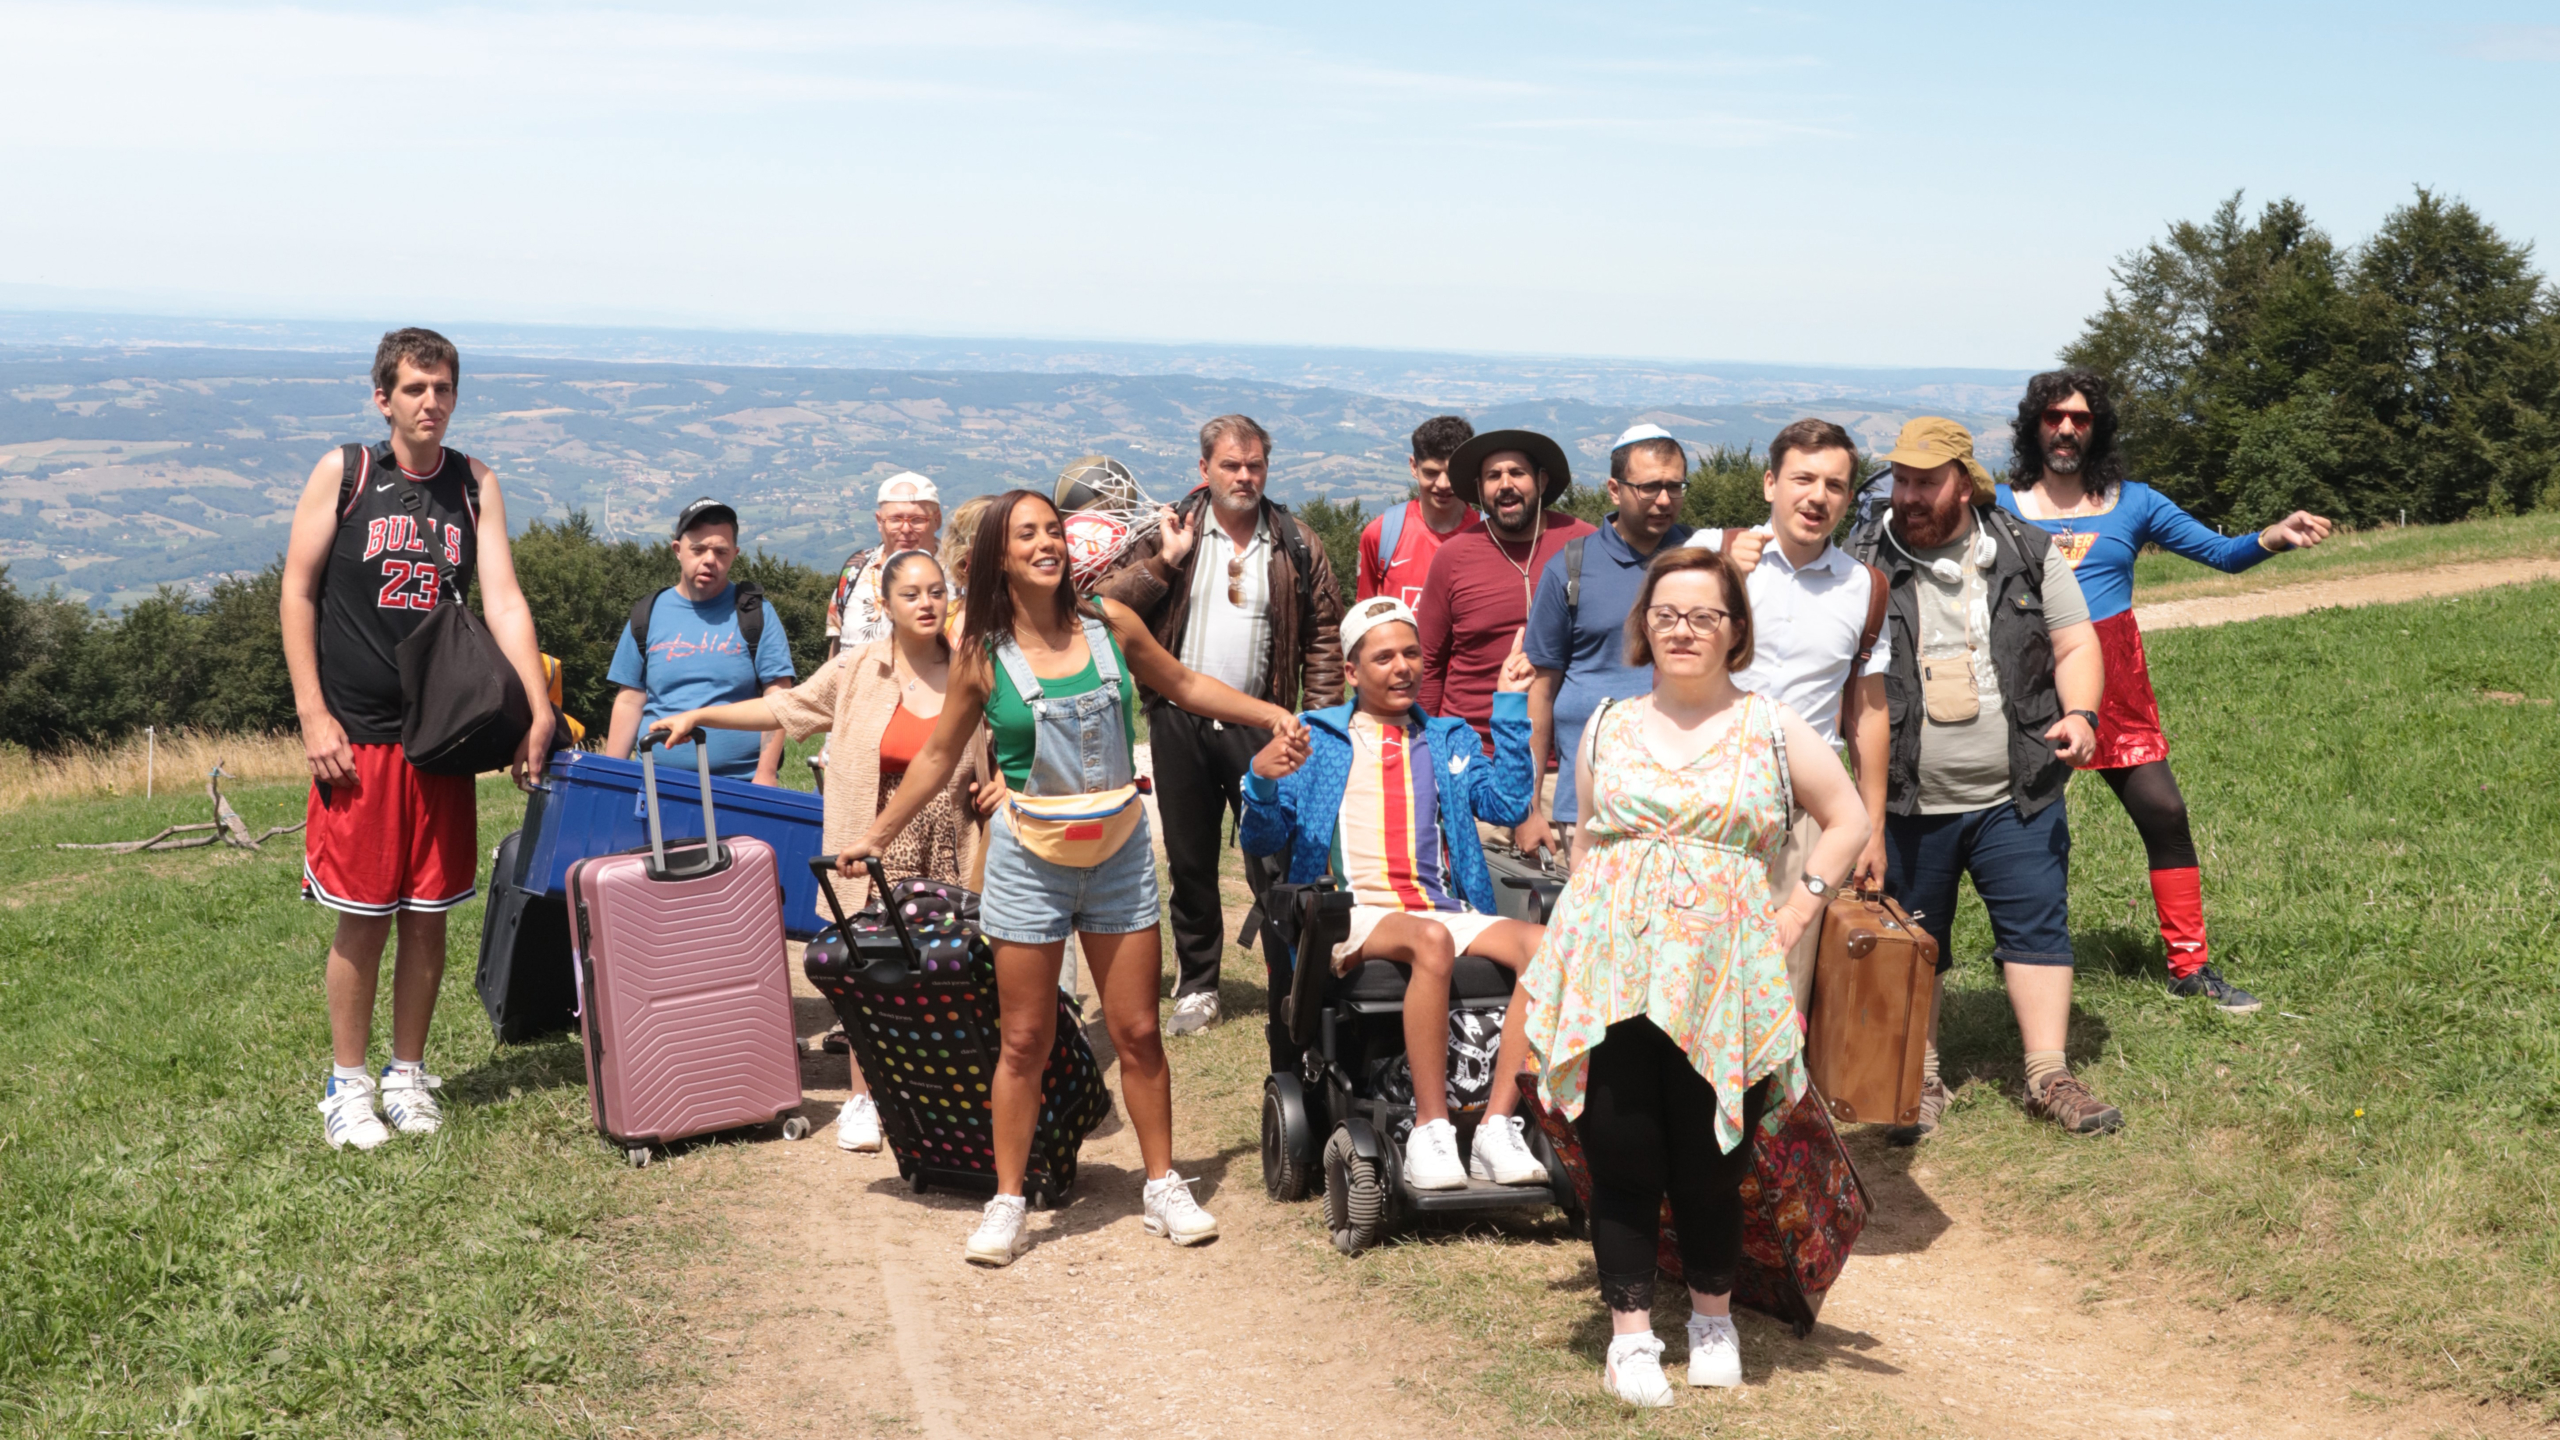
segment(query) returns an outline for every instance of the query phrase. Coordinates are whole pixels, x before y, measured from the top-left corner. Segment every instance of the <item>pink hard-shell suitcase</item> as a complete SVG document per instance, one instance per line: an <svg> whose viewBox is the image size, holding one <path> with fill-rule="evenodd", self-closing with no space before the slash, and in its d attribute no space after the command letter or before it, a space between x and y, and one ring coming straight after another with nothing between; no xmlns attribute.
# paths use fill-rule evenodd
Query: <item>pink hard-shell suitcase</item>
<svg viewBox="0 0 2560 1440"><path fill-rule="evenodd" d="M696 745L705 838L664 842L651 753L659 739L653 732L641 744L651 844L648 851L579 859L569 870L583 1041L595 1124L636 1166L648 1163L653 1146L690 1136L781 1120L786 1138L804 1137L808 1122L795 1114L802 1100L777 859L772 847L753 837L718 838L705 747Z"/></svg>

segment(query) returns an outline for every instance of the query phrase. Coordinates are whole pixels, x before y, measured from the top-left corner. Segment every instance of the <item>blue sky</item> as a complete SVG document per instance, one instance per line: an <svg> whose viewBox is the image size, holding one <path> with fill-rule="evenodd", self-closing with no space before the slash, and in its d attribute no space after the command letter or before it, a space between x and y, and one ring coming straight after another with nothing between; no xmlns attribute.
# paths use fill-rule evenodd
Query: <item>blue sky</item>
<svg viewBox="0 0 2560 1440"><path fill-rule="evenodd" d="M0 306L172 308L196 313L762 327L797 330L1342 345L1848 364L2028 366L2044 362L2101 300L2110 260L2231 193L2297 196L2335 236L2357 239L2421 183L2466 199L2516 239L2560 238L2560 14L2547 5L1298 5L1248 10L1166 5L357 6L0 4Z"/></svg>

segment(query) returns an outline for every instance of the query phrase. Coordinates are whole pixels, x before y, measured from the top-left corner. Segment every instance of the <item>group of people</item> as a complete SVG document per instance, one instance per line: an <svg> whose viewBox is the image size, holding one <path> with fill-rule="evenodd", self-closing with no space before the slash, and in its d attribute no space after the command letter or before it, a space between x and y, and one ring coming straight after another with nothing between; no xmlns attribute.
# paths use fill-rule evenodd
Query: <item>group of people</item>
<svg viewBox="0 0 2560 1440"><path fill-rule="evenodd" d="M1365 528L1347 608L1320 535L1268 495L1271 436L1248 416L1220 415L1201 428L1197 486L1082 596L1057 500L1028 488L968 501L946 533L933 481L907 472L878 488L879 544L847 560L828 611L830 658L797 681L778 617L731 580L737 513L706 499L677 518L678 583L636 605L610 677L622 688L606 748L625 754L645 728L710 746L716 771L772 782L783 736L828 732L824 842L857 888L864 861L977 890L995 964L1004 1044L991 1091L998 1185L964 1253L1003 1266L1027 1247L1023 1187L1069 939L1090 968L1144 1164L1143 1226L1187 1246L1217 1234L1172 1161L1170 1072L1158 1022L1163 913L1136 731L1144 709L1178 974L1167 1030L1181 1036L1217 1024L1225 923L1218 878L1231 816L1249 887L1332 877L1355 901L1336 969L1379 957L1410 967L1403 1021L1417 1104L1402 1171L1419 1188L1544 1182L1517 1112L1524 1073L1576 1128L1591 1168L1593 1247L1614 1330L1603 1383L1632 1404L1670 1403L1650 1316L1660 1215L1669 1198L1692 1294L1691 1383L1739 1383L1730 1305L1751 1136L1805 1093L1802 1034L1824 907L1843 884L1883 889L1937 940L1944 974L1961 878L1982 896L2023 1046L2027 1109L2076 1135L2117 1129L2123 1116L2070 1070L2067 779L2097 768L2143 835L2173 990L2243 1014L2259 1004L2212 963L2192 842L2129 603L2133 557L2151 544L2230 571L2328 536L2311 514L2226 538L2124 473L2107 382L2071 369L2034 378L2014 421L2010 484L1996 486L1958 422L1915 418L1883 457L1891 508L1840 540L1866 474L1855 438L1827 420L1798 420L1769 443L1763 525L1695 532L1681 522L1691 465L1678 439L1648 424L1617 437L1598 526L1555 509L1573 475L1553 438L1437 416L1412 434L1413 495ZM432 606L399 601L385 521L446 560L445 586L480 583L491 634L537 694L541 660L510 564L497 479L441 444L459 382L459 357L431 331L386 336L374 382L391 434L348 475L334 453L309 478L287 552L283 628L314 779L305 890L340 914L327 972L336 1065L321 1102L328 1142L366 1147L440 1123L423 1057L449 909L473 893L471 786L411 770L399 752L396 644ZM1488 958L1518 974L1487 1112L1465 1156L1444 1095L1448 989L1457 956ZM1485 846L1493 838L1557 855L1570 878L1544 927L1496 916ZM366 1069L377 962L397 919L392 1061ZM1920 1118L1893 1138L1924 1141L1946 1113L1932 1018ZM857 1070L838 1143L877 1150L881 1128ZM551 742L540 716L515 765L530 784Z"/></svg>

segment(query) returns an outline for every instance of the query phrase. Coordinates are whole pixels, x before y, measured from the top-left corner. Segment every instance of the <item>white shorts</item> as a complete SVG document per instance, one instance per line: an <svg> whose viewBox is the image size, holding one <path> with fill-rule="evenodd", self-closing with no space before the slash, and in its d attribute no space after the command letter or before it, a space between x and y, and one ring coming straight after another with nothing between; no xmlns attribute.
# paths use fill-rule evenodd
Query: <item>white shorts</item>
<svg viewBox="0 0 2560 1440"><path fill-rule="evenodd" d="M1408 914L1436 921L1449 932L1456 954L1467 954L1470 946L1488 930L1506 918L1469 911L1439 911L1413 912L1356 904L1351 910L1347 938L1332 950L1331 960L1337 973L1344 971L1346 962L1358 956L1380 920L1391 916Z"/></svg>

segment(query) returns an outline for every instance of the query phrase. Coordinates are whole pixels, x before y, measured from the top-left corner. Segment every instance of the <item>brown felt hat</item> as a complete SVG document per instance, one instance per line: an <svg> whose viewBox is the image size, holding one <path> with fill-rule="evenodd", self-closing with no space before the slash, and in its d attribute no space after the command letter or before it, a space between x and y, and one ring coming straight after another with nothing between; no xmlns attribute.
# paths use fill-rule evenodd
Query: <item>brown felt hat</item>
<svg viewBox="0 0 2560 1440"><path fill-rule="evenodd" d="M1977 500L1988 501L1994 493L1992 476L1975 456L1973 435L1959 422L1944 417L1924 416L1907 421L1900 430L1895 447L1881 458L1888 463L1907 465L1917 469L1934 470L1951 462L1960 463L1970 476Z"/></svg>
<svg viewBox="0 0 2560 1440"><path fill-rule="evenodd" d="M1493 454L1515 450L1529 456L1532 467L1543 475L1542 506L1551 505L1571 486L1571 471L1563 446L1546 435L1523 429L1505 429L1477 434L1458 448L1449 463L1448 473L1454 492L1469 506L1481 506L1479 484L1482 465Z"/></svg>

